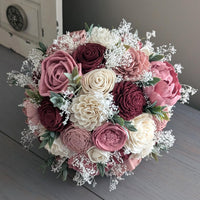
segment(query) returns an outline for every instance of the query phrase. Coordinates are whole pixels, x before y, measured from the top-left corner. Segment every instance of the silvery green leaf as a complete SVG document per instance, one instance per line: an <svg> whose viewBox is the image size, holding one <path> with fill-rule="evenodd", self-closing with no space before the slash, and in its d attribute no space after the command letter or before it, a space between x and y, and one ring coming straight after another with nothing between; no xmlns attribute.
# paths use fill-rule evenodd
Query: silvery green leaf
<svg viewBox="0 0 200 200"><path fill-rule="evenodd" d="M68 81L72 81L73 80L72 75L73 74L68 73L64 73L64 75L70 80Z"/></svg>

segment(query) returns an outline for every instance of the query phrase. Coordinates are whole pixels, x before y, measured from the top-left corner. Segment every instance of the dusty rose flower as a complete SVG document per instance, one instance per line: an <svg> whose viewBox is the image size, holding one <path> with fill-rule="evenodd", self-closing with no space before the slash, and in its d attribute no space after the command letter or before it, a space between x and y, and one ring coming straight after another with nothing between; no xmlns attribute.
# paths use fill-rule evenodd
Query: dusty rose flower
<svg viewBox="0 0 200 200"><path fill-rule="evenodd" d="M132 62L129 66L125 66L125 65L120 66L115 69L115 72L123 77L124 81L125 80L137 81L141 79L141 75L145 72L143 71L149 71L150 69L150 65L148 56L143 52L139 50L135 50L134 48L129 48L129 50L128 50L131 55L133 61Z"/></svg>
<svg viewBox="0 0 200 200"><path fill-rule="evenodd" d="M60 135L62 143L66 146L71 150L77 153L85 152L92 146L92 142L91 133L84 129L81 129L73 125L71 125L69 126L61 132L61 135Z"/></svg>
<svg viewBox="0 0 200 200"><path fill-rule="evenodd" d="M127 135L125 131L119 124L115 124L108 122L106 123L105 123L101 126L97 128L93 131L92 136L93 142L97 148L107 151L116 151L121 149L124 145L127 139Z"/></svg>
<svg viewBox="0 0 200 200"><path fill-rule="evenodd" d="M63 124L64 119L65 118L60 115L60 110L58 108L54 107L52 103L50 101L48 97L45 97L42 101L40 107L38 109L39 116L41 124L48 130L51 131L59 132L63 130L66 127Z"/></svg>
<svg viewBox="0 0 200 200"><path fill-rule="evenodd" d="M37 126L35 125L38 125L40 122L38 110L38 106L37 105L30 102L30 100L26 100L23 102L24 110L23 108L24 113L27 117L27 120L29 124Z"/></svg>
<svg viewBox="0 0 200 200"><path fill-rule="evenodd" d="M178 76L174 69L174 68L171 64L167 62L155 61L156 62L151 62L151 70L154 77L157 77L161 79L156 85L144 88L144 91L149 98L152 103L156 101L158 106L159 105L164 106L164 105L168 105L173 106L181 97L181 92L180 94L181 86L179 82L178 77Z"/></svg>
<svg viewBox="0 0 200 200"><path fill-rule="evenodd" d="M124 119L129 121L130 120L139 115L143 112L143 107L146 103L143 92L142 91L136 84L134 84L130 81L126 81L124 82L116 83L112 93L113 93L115 103L119 108L119 115Z"/></svg>
<svg viewBox="0 0 200 200"><path fill-rule="evenodd" d="M41 96L50 96L50 91L54 92L55 93L61 93L61 92L66 90L68 86L69 81L67 77L63 74L66 73L72 73L72 70L76 67L78 67L79 75L81 75L81 65L76 63L72 57L67 53L63 51L57 51L52 55L43 60L42 65L41 74L41 78L39 84L39 92Z"/></svg>
<svg viewBox="0 0 200 200"><path fill-rule="evenodd" d="M116 76L113 70L105 69L96 69L89 72L84 75L81 82L82 86L82 89L84 93L88 93L101 92L105 95L106 95L111 91L113 90L115 83Z"/></svg>
<svg viewBox="0 0 200 200"><path fill-rule="evenodd" d="M104 64L105 60L104 59L104 53L106 49L105 47L99 44L93 43L87 43L84 45L82 45L77 48L73 53L73 57L77 63L81 63L82 65L82 70L83 74L84 74L90 71L95 69L105 67L101 64Z"/></svg>

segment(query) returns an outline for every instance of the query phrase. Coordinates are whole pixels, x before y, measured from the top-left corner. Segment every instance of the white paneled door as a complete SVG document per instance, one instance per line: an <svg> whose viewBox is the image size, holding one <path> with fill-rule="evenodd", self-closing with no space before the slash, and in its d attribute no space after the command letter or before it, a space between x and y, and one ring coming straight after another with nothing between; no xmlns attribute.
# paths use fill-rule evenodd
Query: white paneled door
<svg viewBox="0 0 200 200"><path fill-rule="evenodd" d="M58 34L62 34L62 0L0 0L0 44L12 49L22 55L26 57L28 54L29 50L37 46L39 42L43 42L45 45L49 45L56 38Z"/></svg>

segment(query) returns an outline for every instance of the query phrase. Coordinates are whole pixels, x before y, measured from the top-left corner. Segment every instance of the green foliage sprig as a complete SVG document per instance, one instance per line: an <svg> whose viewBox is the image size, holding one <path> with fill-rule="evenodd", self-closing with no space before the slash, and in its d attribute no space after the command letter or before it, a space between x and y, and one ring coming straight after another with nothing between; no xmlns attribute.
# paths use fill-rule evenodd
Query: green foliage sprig
<svg viewBox="0 0 200 200"><path fill-rule="evenodd" d="M43 148L47 143L51 149L51 147L54 141L59 135L61 133L51 131L47 131L41 136L42 138L42 142L40 144L39 148Z"/></svg>
<svg viewBox="0 0 200 200"><path fill-rule="evenodd" d="M105 173L105 164L99 163L97 163L97 167L101 176L103 177Z"/></svg>
<svg viewBox="0 0 200 200"><path fill-rule="evenodd" d="M142 82L142 84L144 87L149 86L153 86L157 84L161 79L157 77L153 77L153 80L151 80L147 82Z"/></svg>
<svg viewBox="0 0 200 200"><path fill-rule="evenodd" d="M164 56L165 55L155 54L151 54L149 57L149 61L152 62L153 61L157 61L161 60Z"/></svg>
<svg viewBox="0 0 200 200"><path fill-rule="evenodd" d="M80 76L78 71L78 67L77 66L73 69L72 73L64 73L64 75L68 78L69 82L68 84L69 90L73 91L75 95L77 93L78 93L81 88L81 76Z"/></svg>
<svg viewBox="0 0 200 200"><path fill-rule="evenodd" d="M120 126L125 127L129 130L131 131L135 131L134 132L138 130L134 127L134 126L131 121L127 121L123 119L123 118L116 114L114 115L113 115L112 119L109 119L114 123L118 123Z"/></svg>
<svg viewBox="0 0 200 200"><path fill-rule="evenodd" d="M40 103L42 100L43 99L42 96L41 97L38 90L26 89L25 92L28 97L32 100L32 102L39 104L40 104Z"/></svg>
<svg viewBox="0 0 200 200"><path fill-rule="evenodd" d="M42 56L44 56L46 54L47 48L42 42L39 42L39 48L35 48L39 50L43 53Z"/></svg>
<svg viewBox="0 0 200 200"><path fill-rule="evenodd" d="M67 180L68 172L68 165L66 161L62 164L61 169L57 177L57 178L61 177L63 181L66 181Z"/></svg>
<svg viewBox="0 0 200 200"><path fill-rule="evenodd" d="M156 100L153 104L147 105L144 109L145 112L150 113L153 115L154 115L160 120L169 120L168 116L166 111L163 110L167 107L165 106L156 106L156 102L157 104Z"/></svg>

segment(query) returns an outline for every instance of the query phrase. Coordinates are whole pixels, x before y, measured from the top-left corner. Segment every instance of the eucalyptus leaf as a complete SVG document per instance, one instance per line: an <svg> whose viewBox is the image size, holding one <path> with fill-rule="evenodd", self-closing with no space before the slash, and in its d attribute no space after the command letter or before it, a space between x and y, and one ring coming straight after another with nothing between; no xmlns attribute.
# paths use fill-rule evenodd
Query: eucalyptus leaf
<svg viewBox="0 0 200 200"><path fill-rule="evenodd" d="M114 120L114 122L119 124L120 126L124 126L124 119L122 118L118 115L114 115L112 119Z"/></svg>
<svg viewBox="0 0 200 200"><path fill-rule="evenodd" d="M147 82L146 82L141 83L145 86L153 86L157 84L161 79L157 77L153 77L153 80L151 80Z"/></svg>
<svg viewBox="0 0 200 200"><path fill-rule="evenodd" d="M105 164L99 163L97 163L97 165L100 175L103 177L105 173Z"/></svg>
<svg viewBox="0 0 200 200"><path fill-rule="evenodd" d="M73 74L68 73L64 73L64 75L70 80L68 81L72 81L73 80L72 75Z"/></svg>
<svg viewBox="0 0 200 200"><path fill-rule="evenodd" d="M48 142L48 140L42 140L42 142L40 144L39 149L46 147L45 146Z"/></svg>
<svg viewBox="0 0 200 200"><path fill-rule="evenodd" d="M164 56L165 55L155 54L151 54L149 57L149 61L152 62L153 61L157 61L161 60Z"/></svg>

